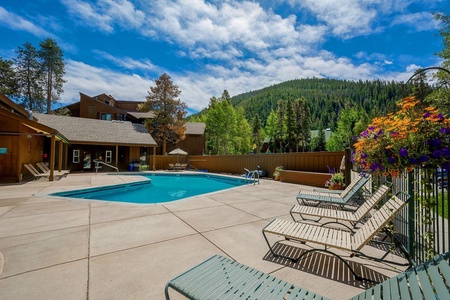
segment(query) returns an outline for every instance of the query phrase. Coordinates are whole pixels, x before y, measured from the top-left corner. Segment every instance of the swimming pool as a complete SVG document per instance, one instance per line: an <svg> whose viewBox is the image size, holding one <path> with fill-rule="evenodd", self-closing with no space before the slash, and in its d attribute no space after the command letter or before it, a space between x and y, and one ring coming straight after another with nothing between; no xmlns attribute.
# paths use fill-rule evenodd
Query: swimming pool
<svg viewBox="0 0 450 300"><path fill-rule="evenodd" d="M61 192L50 194L53 196L110 201L118 202L139 203L161 203L173 201L189 197L231 188L247 184L249 182L244 179L207 174L150 174L146 175L141 175L151 180L140 182L78 190Z"/></svg>

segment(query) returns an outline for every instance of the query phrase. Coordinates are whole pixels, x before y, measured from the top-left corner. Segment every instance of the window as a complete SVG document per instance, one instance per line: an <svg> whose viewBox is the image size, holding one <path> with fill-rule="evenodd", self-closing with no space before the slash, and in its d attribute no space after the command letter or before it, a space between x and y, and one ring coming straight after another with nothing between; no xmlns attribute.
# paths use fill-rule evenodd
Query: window
<svg viewBox="0 0 450 300"><path fill-rule="evenodd" d="M80 150L73 150L73 163L79 163L80 161Z"/></svg>
<svg viewBox="0 0 450 300"><path fill-rule="evenodd" d="M106 150L105 162L107 163L111 163L112 161L112 151L110 150Z"/></svg>
<svg viewBox="0 0 450 300"><path fill-rule="evenodd" d="M101 115L101 119L104 120L106 120L111 121L112 119L112 114L110 113L102 113Z"/></svg>

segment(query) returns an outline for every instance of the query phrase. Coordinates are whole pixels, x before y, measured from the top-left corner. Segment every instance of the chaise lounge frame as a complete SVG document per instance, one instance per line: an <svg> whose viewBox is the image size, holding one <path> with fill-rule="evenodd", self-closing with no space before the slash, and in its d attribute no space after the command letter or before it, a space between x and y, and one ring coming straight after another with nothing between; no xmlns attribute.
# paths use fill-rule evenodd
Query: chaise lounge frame
<svg viewBox="0 0 450 300"><path fill-rule="evenodd" d="M380 185L374 193L362 204L354 211L344 210L329 208L317 206L294 205L290 210L290 214L293 220L296 221L294 215L298 215L303 220L311 220L317 222L321 221L324 218L337 220L334 222L323 223L322 226L332 223L341 223L342 220L350 223L355 228L357 224L363 222L378 203L386 196L393 184L388 182L387 183ZM315 219L307 218L304 216L319 218ZM347 227L345 224L341 224Z"/></svg>
<svg viewBox="0 0 450 300"><path fill-rule="evenodd" d="M341 229L333 228L311 224L279 219L275 219L263 228L262 232L266 242L273 256L285 258L290 260L296 263L303 257L313 252L323 252L331 254L341 260L350 270L356 279L361 280L365 279L358 275L343 258L328 249L333 248L343 250L351 253L351 256L362 256L377 261L385 261L386 256L389 254L389 250L380 258L367 255L360 250L366 245L393 220L396 215L406 206L409 196L408 194L405 202L396 196L393 196L382 206L359 228L353 232L345 231ZM302 253L299 257L295 258L275 253L267 238L266 234L273 234L283 236L286 240L290 240L305 243L310 242L324 246L324 249L315 248ZM391 242L377 241L375 242L396 246L400 249L408 260L408 264L405 264L388 261L389 263L399 265L412 265L412 261L409 254L393 234L390 234Z"/></svg>

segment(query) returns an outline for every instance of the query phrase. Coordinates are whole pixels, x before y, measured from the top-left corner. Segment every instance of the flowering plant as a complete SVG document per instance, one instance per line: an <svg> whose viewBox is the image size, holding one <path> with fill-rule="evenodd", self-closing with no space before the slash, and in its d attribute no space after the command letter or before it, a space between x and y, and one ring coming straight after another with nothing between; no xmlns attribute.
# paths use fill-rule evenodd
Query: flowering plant
<svg viewBox="0 0 450 300"><path fill-rule="evenodd" d="M280 172L285 169L284 168L284 167L280 165L281 166L278 166L276 167L274 172L273 175L274 177L278 177L280 176Z"/></svg>
<svg viewBox="0 0 450 300"><path fill-rule="evenodd" d="M337 186L344 187L345 185L344 176L345 175L340 172L332 173L330 179L325 182L325 187L330 187Z"/></svg>
<svg viewBox="0 0 450 300"><path fill-rule="evenodd" d="M399 110L395 115L391 113L382 117L374 118L369 126L357 139L352 159L355 165L363 171L388 175L398 177L404 170L408 172L417 166L440 166L444 169L450 169L450 119L438 112L435 107L425 107L414 97L407 97L398 102Z"/></svg>

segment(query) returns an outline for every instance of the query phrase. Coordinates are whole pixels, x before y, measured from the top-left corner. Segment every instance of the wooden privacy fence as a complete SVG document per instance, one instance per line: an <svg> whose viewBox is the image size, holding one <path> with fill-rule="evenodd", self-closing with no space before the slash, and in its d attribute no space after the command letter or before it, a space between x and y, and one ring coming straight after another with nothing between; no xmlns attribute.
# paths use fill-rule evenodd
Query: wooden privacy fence
<svg viewBox="0 0 450 300"><path fill-rule="evenodd" d="M263 154L233 155L220 155L208 156L188 155L186 156L178 155L178 163L188 163L194 168L200 170L208 170L208 172L236 174L244 174L244 168L251 170L256 169L258 165L264 170L268 172L268 177L272 177L272 174L277 166L282 166L287 170L304 171L308 172L329 173L329 168L339 170L339 168L344 154L343 150L338 152L314 152ZM177 163L177 156L155 156L155 166L157 170L167 169L169 164Z"/></svg>

